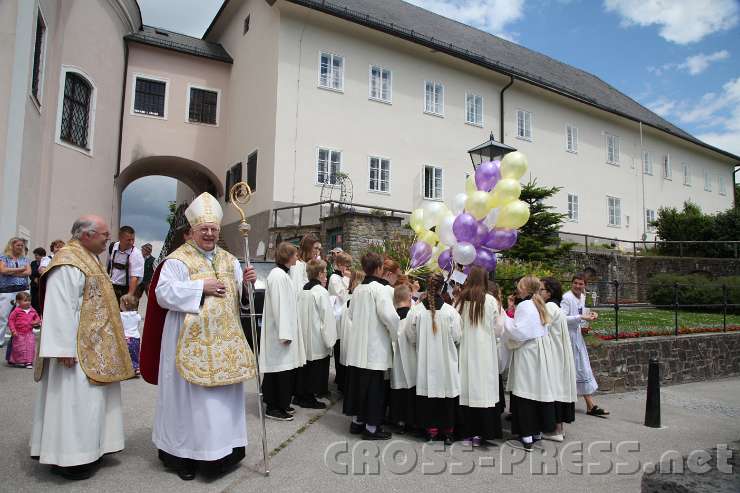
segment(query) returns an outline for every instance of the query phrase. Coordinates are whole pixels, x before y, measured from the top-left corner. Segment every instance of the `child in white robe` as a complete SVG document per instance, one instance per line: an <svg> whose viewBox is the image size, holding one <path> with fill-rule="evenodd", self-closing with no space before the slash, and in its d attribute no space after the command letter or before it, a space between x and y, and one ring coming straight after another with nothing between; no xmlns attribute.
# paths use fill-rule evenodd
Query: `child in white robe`
<svg viewBox="0 0 740 493"><path fill-rule="evenodd" d="M398 433L402 434L415 428L415 410L417 357L415 348L411 345L405 335L405 331L408 326L408 315L412 306L411 287L407 284L401 284L394 289L394 304L400 319L397 341L393 341L393 366L391 370L391 387L389 399L390 415L390 421L398 426Z"/></svg>
<svg viewBox="0 0 740 493"><path fill-rule="evenodd" d="M320 251L321 245L318 239L312 234L307 234L302 238L298 248L298 252L297 259L294 265L290 266L289 270L289 274L294 286L296 293L300 293L304 285L309 281L306 270L307 264L310 260L320 258Z"/></svg>
<svg viewBox="0 0 740 493"><path fill-rule="evenodd" d="M295 396L294 403L300 407L314 409L326 409L326 404L317 400L317 396L328 394L328 382L331 351L337 338L334 310L328 292L324 286L326 279L326 263L321 260L310 260L307 264L307 272L309 280L303 288L298 297L299 318L305 346L307 363L297 371Z"/></svg>
<svg viewBox="0 0 740 493"><path fill-rule="evenodd" d="M288 273L291 266L295 264L297 249L286 241L278 245L275 257L276 266L267 277L260 339L259 364L260 370L264 375L262 383L263 399L267 407L265 416L270 419L285 421L293 420L293 408L289 406L294 390L296 369L306 364L306 356L298 314L296 290Z"/></svg>
<svg viewBox="0 0 740 493"><path fill-rule="evenodd" d="M339 327L340 325L342 316L347 309L347 303L349 299L349 292L352 258L349 254L342 252L337 252L334 257L334 270L329 278L327 288L330 296L335 297L336 301L335 311L338 315L336 320ZM339 391L344 393L345 365L340 361L341 351L341 333L337 330L337 339L333 351L335 367L335 382Z"/></svg>
<svg viewBox="0 0 740 493"><path fill-rule="evenodd" d="M461 336L461 317L453 307L444 302L440 294L444 281L441 275L433 275L428 282L427 295L422 303L411 312L405 333L410 343L416 347L417 353L416 414L416 424L426 430L428 440L444 440L445 444L452 444L456 412L460 390L460 376L458 366L458 346Z"/></svg>
<svg viewBox="0 0 740 493"><path fill-rule="evenodd" d="M338 337L344 341L340 346L340 363L345 369L345 377L338 383L342 386L338 389L343 393L345 392L346 380L347 355L350 342L350 338L352 334L352 321L349 312L353 290L364 280L365 276L363 271L357 270L352 272L350 279L350 284L345 309L342 314L338 333Z"/></svg>

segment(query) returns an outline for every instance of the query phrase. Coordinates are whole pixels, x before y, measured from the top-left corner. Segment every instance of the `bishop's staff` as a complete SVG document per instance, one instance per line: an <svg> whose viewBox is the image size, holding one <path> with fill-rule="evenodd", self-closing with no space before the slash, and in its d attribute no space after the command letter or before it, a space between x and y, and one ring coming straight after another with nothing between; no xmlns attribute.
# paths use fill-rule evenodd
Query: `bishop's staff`
<svg viewBox="0 0 740 493"><path fill-rule="evenodd" d="M265 471L265 476L269 476L269 452L267 446L267 441L265 421L263 410L263 397L259 364L259 351L257 339L256 318L254 298L254 289L251 282L247 284L247 290L250 314L249 316L251 329L253 352L255 356L257 386L258 388L258 404ZM229 191L231 202L238 211L241 217L239 227L239 231L244 240L245 248L245 253L244 258L246 266L251 265L249 251L249 242L248 237L251 227L247 222L244 210L251 199L252 193L251 189L247 183L243 182L238 182Z"/></svg>

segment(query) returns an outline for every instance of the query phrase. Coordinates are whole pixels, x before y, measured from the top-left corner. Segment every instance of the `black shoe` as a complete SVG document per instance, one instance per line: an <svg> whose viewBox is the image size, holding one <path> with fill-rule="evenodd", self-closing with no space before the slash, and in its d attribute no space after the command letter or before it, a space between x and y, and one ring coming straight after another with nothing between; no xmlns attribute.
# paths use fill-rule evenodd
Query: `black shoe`
<svg viewBox="0 0 740 493"><path fill-rule="evenodd" d="M266 411L265 416L266 418L275 420L280 421L291 421L295 418L293 416L282 410L278 409L271 409Z"/></svg>
<svg viewBox="0 0 740 493"><path fill-rule="evenodd" d="M362 432L362 436L364 440L387 440L392 437L392 433L382 430L379 426L373 434L366 429Z"/></svg>
<svg viewBox="0 0 740 493"><path fill-rule="evenodd" d="M68 480L76 481L79 480L86 480L92 476L92 463L82 465L63 467L55 465L52 465L51 469L52 473L56 474Z"/></svg>
<svg viewBox="0 0 740 493"><path fill-rule="evenodd" d="M395 433L399 435L405 435L407 432L407 425L403 424L405 425L396 425L394 433Z"/></svg>
<svg viewBox="0 0 740 493"><path fill-rule="evenodd" d="M444 444L447 446L451 446L454 442L454 437L450 434L445 434L444 439Z"/></svg>
<svg viewBox="0 0 740 493"><path fill-rule="evenodd" d="M432 442L441 441L443 440L441 434L432 434L428 432L425 432L425 437L428 442Z"/></svg>
<svg viewBox="0 0 740 493"><path fill-rule="evenodd" d="M350 425L350 433L354 435L362 434L365 429L365 425L352 422Z"/></svg>
<svg viewBox="0 0 740 493"><path fill-rule="evenodd" d="M287 413L293 415L295 413L295 409L294 408L289 406L285 411Z"/></svg>
<svg viewBox="0 0 740 493"><path fill-rule="evenodd" d="M195 479L195 473L196 467L183 461L183 462L176 470L177 475L181 480L188 481Z"/></svg>
<svg viewBox="0 0 740 493"><path fill-rule="evenodd" d="M298 406L303 408L314 409L326 409L326 404L317 400L318 399L312 398L314 399L304 399L293 402Z"/></svg>

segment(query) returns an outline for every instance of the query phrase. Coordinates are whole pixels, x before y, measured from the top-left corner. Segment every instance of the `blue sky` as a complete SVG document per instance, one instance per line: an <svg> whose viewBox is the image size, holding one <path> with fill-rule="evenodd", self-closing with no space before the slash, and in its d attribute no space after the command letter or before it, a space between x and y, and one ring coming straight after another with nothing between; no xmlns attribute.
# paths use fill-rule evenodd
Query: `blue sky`
<svg viewBox="0 0 740 493"><path fill-rule="evenodd" d="M713 145L740 155L740 0L409 0L414 4L513 41L556 59L592 73L688 132ZM221 5L221 0L139 0L144 23L200 37ZM124 199L139 197L155 178L138 180L126 190ZM157 225L157 232L146 232L148 240L167 232ZM127 204L137 200L125 200L123 214L126 220Z"/></svg>

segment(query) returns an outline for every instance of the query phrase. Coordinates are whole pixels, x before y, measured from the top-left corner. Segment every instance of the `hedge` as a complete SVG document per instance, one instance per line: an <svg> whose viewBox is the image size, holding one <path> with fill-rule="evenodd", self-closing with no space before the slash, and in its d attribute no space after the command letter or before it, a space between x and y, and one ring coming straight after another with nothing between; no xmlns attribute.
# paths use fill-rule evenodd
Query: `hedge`
<svg viewBox="0 0 740 493"><path fill-rule="evenodd" d="M720 277L712 279L703 274L683 275L664 273L655 275L649 280L647 297L650 303L659 307L672 308L676 301L675 296L677 291L679 305L723 305L724 301L723 286L726 286L727 301L728 305L739 305L727 307L727 313L740 313L740 276L734 276ZM698 306L691 309L699 311L723 311L723 306L709 307L705 306Z"/></svg>

